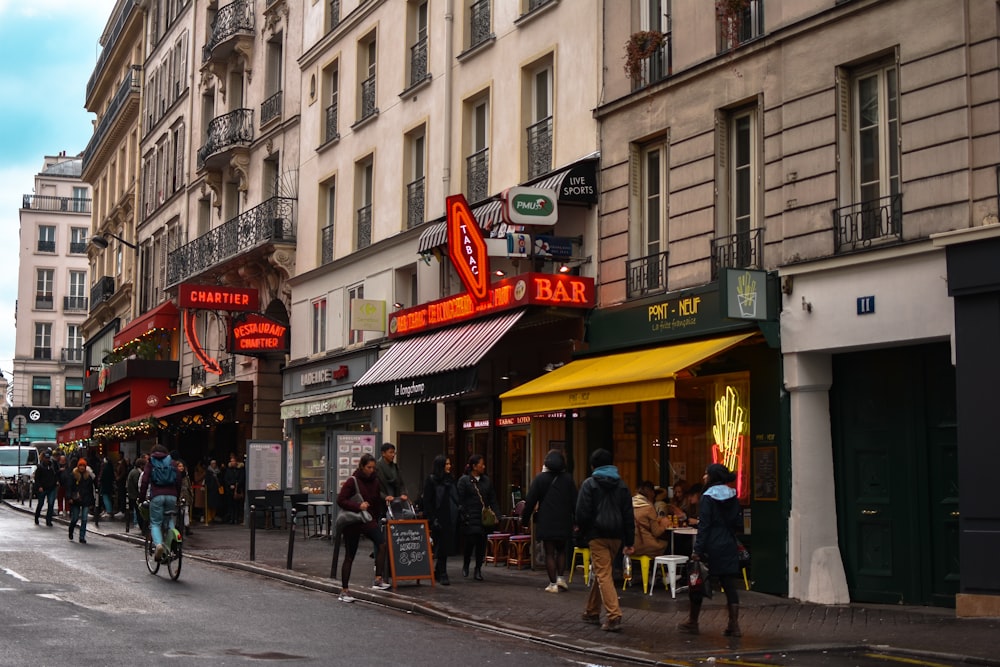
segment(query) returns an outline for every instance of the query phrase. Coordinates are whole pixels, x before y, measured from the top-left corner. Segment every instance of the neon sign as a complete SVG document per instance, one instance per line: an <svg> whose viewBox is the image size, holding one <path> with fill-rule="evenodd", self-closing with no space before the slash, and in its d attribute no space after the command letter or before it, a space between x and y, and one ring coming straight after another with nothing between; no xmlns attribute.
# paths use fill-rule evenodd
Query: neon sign
<svg viewBox="0 0 1000 667"><path fill-rule="evenodd" d="M184 308L236 311L254 311L259 309L259 295L257 289L226 286L217 286L186 284L180 284L178 293L179 307Z"/></svg>
<svg viewBox="0 0 1000 667"><path fill-rule="evenodd" d="M239 316L234 320L230 333L229 349L233 352L248 355L273 352L288 352L288 326L269 317L256 313L248 313Z"/></svg>
<svg viewBox="0 0 1000 667"><path fill-rule="evenodd" d="M184 330L185 338L196 357L203 365L206 373L211 373L222 376L222 370L220 365L216 359L208 355L198 340L195 325L195 312L189 309L184 311Z"/></svg>
<svg viewBox="0 0 1000 667"><path fill-rule="evenodd" d="M489 287L488 251L477 222L470 209L464 196L460 194L446 197L448 249L450 259L473 301L478 303L486 300Z"/></svg>
<svg viewBox="0 0 1000 667"><path fill-rule="evenodd" d="M711 429L714 442L712 446L712 458L714 463L720 463L736 474L736 487L737 495L741 501L746 499L748 492L745 465L746 454L745 449L748 426L746 419L746 410L742 407L739 393L731 386L727 385L723 396L717 399L714 405L714 424Z"/></svg>

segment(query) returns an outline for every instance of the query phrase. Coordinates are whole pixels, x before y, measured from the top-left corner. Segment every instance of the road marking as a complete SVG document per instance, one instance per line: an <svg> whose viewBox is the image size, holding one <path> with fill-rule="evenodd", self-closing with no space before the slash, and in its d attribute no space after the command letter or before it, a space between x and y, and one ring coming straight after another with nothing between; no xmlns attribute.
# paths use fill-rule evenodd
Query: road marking
<svg viewBox="0 0 1000 667"><path fill-rule="evenodd" d="M871 658L893 661L906 664L917 665L924 667L952 667L944 663L932 662L918 659L892 656L875 653L869 653L864 655Z"/></svg>
<svg viewBox="0 0 1000 667"><path fill-rule="evenodd" d="M9 575L23 582L28 583L31 581L14 571L7 568L3 568L4 572Z"/></svg>

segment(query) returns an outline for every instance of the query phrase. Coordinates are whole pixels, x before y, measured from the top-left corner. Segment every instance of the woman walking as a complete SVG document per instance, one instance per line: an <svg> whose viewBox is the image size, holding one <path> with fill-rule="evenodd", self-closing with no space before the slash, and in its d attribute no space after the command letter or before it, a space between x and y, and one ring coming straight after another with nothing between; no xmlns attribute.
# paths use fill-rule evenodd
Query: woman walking
<svg viewBox="0 0 1000 667"><path fill-rule="evenodd" d="M491 508L495 516L500 516L493 485L485 473L485 462L482 455L474 454L469 459L466 473L458 482L457 489L463 524L462 532L465 537L464 555L462 572L464 577L468 577L471 558L475 550L475 560L474 580L484 581L481 570L485 558L487 529L482 522L482 513L485 508Z"/></svg>
<svg viewBox="0 0 1000 667"><path fill-rule="evenodd" d="M565 577L567 546L572 538L573 521L577 498L577 489L570 473L566 471L566 461L562 453L553 449L546 456L542 472L534 479L529 489L521 517L522 525L529 527L533 514L535 518L535 538L542 540L549 583L545 592L557 592L568 589Z"/></svg>
<svg viewBox="0 0 1000 667"><path fill-rule="evenodd" d="M376 472L376 465L374 455L365 452L360 458L358 467L342 486L337 497L337 503L340 509L352 512L373 511L375 504L381 502L380 487ZM346 603L354 602L355 598L350 594L349 585L353 562L357 552L361 536L367 537L375 547L376 553L380 555L384 546L384 541L376 521L373 517L370 521L351 524L343 528L342 533L345 549L345 557L341 568L342 590L338 599ZM375 561L375 583L373 588L380 589L389 588L382 580L382 565L385 558L377 557ZM356 500L359 495L362 501Z"/></svg>
<svg viewBox="0 0 1000 667"><path fill-rule="evenodd" d="M459 515L459 503L457 489L452 472L451 459L443 455L439 455L433 460L432 471L425 483L422 494L421 503L426 518L430 526L433 545L434 568L436 581L445 586L450 585L447 569L447 560L449 553L453 550Z"/></svg>

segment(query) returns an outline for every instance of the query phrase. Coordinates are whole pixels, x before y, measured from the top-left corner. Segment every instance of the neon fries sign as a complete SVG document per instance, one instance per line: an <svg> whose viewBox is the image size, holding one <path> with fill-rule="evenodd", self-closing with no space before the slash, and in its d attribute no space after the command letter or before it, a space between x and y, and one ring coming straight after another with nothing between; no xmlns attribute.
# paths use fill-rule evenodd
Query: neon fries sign
<svg viewBox="0 0 1000 667"><path fill-rule="evenodd" d="M717 399L714 405L714 423L712 427L713 444L712 449L712 458L714 463L720 463L736 474L736 487L737 495L741 501L746 499L748 488L747 471L745 467L747 432L748 428L747 412L742 406L739 393L731 386L727 385L723 396Z"/></svg>

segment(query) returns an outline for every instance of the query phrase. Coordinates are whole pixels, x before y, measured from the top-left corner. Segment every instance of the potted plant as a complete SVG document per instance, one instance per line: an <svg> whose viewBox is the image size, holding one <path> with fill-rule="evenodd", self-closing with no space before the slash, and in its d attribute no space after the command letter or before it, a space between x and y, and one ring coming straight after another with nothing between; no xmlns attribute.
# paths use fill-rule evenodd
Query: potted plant
<svg viewBox="0 0 1000 667"><path fill-rule="evenodd" d="M625 66L624 67L626 76L635 81L641 81L643 63L663 46L665 39L663 33L653 30L642 30L632 34L626 44Z"/></svg>
<svg viewBox="0 0 1000 667"><path fill-rule="evenodd" d="M719 21L722 39L727 48L732 49L740 43L740 35L743 23L750 5L751 0L715 0L716 12Z"/></svg>

